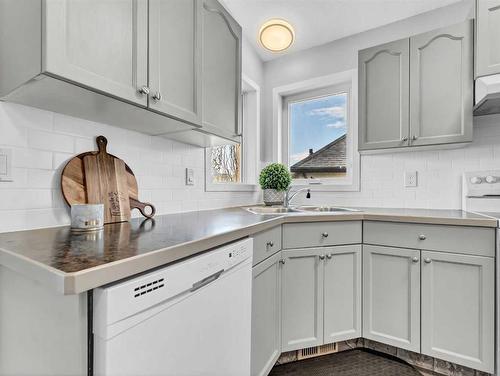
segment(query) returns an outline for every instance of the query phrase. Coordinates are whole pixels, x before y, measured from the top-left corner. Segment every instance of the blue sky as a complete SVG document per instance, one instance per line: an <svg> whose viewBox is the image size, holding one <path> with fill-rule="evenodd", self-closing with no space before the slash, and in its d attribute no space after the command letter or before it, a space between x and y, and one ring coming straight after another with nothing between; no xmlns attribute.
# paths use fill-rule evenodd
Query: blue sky
<svg viewBox="0 0 500 376"><path fill-rule="evenodd" d="M307 156L311 148L316 151L346 133L346 123L345 118L347 94L342 93L336 95L323 97L311 100L301 102L291 103L289 108L290 120L290 165L294 164Z"/></svg>

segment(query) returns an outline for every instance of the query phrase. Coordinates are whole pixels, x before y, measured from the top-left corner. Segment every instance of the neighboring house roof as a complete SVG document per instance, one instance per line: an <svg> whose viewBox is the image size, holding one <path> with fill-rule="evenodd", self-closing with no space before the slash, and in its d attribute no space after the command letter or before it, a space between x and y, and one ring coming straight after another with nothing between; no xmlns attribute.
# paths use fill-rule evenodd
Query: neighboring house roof
<svg viewBox="0 0 500 376"><path fill-rule="evenodd" d="M319 150L310 154L310 155L298 162L291 167L291 172L299 173L316 172L346 172L346 135L343 135L325 146Z"/></svg>

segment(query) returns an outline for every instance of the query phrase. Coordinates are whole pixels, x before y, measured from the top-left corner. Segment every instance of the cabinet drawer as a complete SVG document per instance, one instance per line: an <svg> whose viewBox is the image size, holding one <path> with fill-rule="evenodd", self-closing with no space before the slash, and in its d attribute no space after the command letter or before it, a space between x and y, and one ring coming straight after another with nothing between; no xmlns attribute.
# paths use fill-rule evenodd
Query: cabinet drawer
<svg viewBox="0 0 500 376"><path fill-rule="evenodd" d="M370 244L440 251L494 257L495 253L495 230L491 228L438 225L414 224L385 222L364 221L363 239L365 244Z"/></svg>
<svg viewBox="0 0 500 376"><path fill-rule="evenodd" d="M255 265L269 257L275 253L281 250L282 246L282 230L280 226L258 233L253 236L254 245L253 246L254 251L253 254L253 265Z"/></svg>
<svg viewBox="0 0 500 376"><path fill-rule="evenodd" d="M362 228L361 221L348 221L344 222L323 222L301 223L292 223L283 225L283 246L285 249L336 245L361 243L362 237Z"/></svg>

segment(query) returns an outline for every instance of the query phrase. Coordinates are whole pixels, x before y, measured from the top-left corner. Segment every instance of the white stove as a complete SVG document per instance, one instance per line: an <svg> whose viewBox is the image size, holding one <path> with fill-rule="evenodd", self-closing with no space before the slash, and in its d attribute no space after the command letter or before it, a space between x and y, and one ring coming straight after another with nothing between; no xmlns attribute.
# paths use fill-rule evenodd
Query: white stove
<svg viewBox="0 0 500 376"><path fill-rule="evenodd" d="M480 171L466 172L463 176L463 194L462 209L466 211L478 213L494 217L500 219L500 170L487 170L485 171Z"/></svg>
<svg viewBox="0 0 500 376"><path fill-rule="evenodd" d="M463 193L462 209L469 212L473 212L491 217L496 218L498 227L496 239L497 244L496 251L496 310L496 375L500 375L500 239L500 170L487 170L485 171L476 171L464 173L462 181L463 187L462 193Z"/></svg>

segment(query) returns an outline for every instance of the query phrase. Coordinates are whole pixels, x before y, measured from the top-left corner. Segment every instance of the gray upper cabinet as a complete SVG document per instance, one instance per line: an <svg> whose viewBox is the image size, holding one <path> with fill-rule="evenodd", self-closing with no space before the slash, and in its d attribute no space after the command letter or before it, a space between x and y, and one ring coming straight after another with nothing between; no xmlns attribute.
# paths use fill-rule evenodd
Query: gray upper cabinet
<svg viewBox="0 0 500 376"><path fill-rule="evenodd" d="M420 251L408 249L363 245L363 337L415 352L420 352Z"/></svg>
<svg viewBox="0 0 500 376"><path fill-rule="evenodd" d="M214 0L204 0L203 7L203 110L203 127L205 131L229 138L233 138L241 133L239 129L240 125L241 101L241 65L242 29L220 3Z"/></svg>
<svg viewBox="0 0 500 376"><path fill-rule="evenodd" d="M275 363L281 353L281 254L279 251L253 268L252 303L252 336L251 359L251 376L263 376L267 375Z"/></svg>
<svg viewBox="0 0 500 376"><path fill-rule="evenodd" d="M359 80L359 150L383 149L404 146L408 146L409 128L409 39L404 39L360 51L358 64Z"/></svg>
<svg viewBox="0 0 500 376"><path fill-rule="evenodd" d="M359 94L359 151L395 148L401 149L412 147L472 142L473 78L473 21L466 22L360 51L358 56Z"/></svg>
<svg viewBox="0 0 500 376"><path fill-rule="evenodd" d="M148 96L140 93L140 87L148 85L148 61L147 57L148 41L148 0L118 0L112 1L90 0L86 1L44 0L44 16L42 41L45 48L42 57L42 70L48 73L93 89L143 106L147 106Z"/></svg>
<svg viewBox="0 0 500 376"><path fill-rule="evenodd" d="M323 344L323 261L326 257L323 248L311 248L309 249L302 249L282 251L284 263L282 269L282 351L291 351Z"/></svg>
<svg viewBox="0 0 500 376"><path fill-rule="evenodd" d="M202 0L149 0L149 68L150 108L155 110L201 126L202 112L202 52Z"/></svg>
<svg viewBox="0 0 500 376"><path fill-rule="evenodd" d="M2 33L13 37L0 39L0 100L13 102L132 130L151 135L159 135L195 145L206 146L240 141L241 89L241 28L217 0L49 0L33 1L1 0L0 5L0 21Z"/></svg>
<svg viewBox="0 0 500 376"><path fill-rule="evenodd" d="M500 0L477 0L476 19L476 58L475 63L476 77L500 73Z"/></svg>
<svg viewBox="0 0 500 376"><path fill-rule="evenodd" d="M426 33L410 38L410 101L411 105L410 124L410 146L467 142L472 141L473 70L473 21L468 21L463 23Z"/></svg>
<svg viewBox="0 0 500 376"><path fill-rule="evenodd" d="M490 373L494 372L494 259L490 258L439 252L422 251L422 353Z"/></svg>
<svg viewBox="0 0 500 376"><path fill-rule="evenodd" d="M354 338L361 337L361 245L353 245L349 246L342 246L325 249L326 258L324 266L324 343L331 343Z"/></svg>

